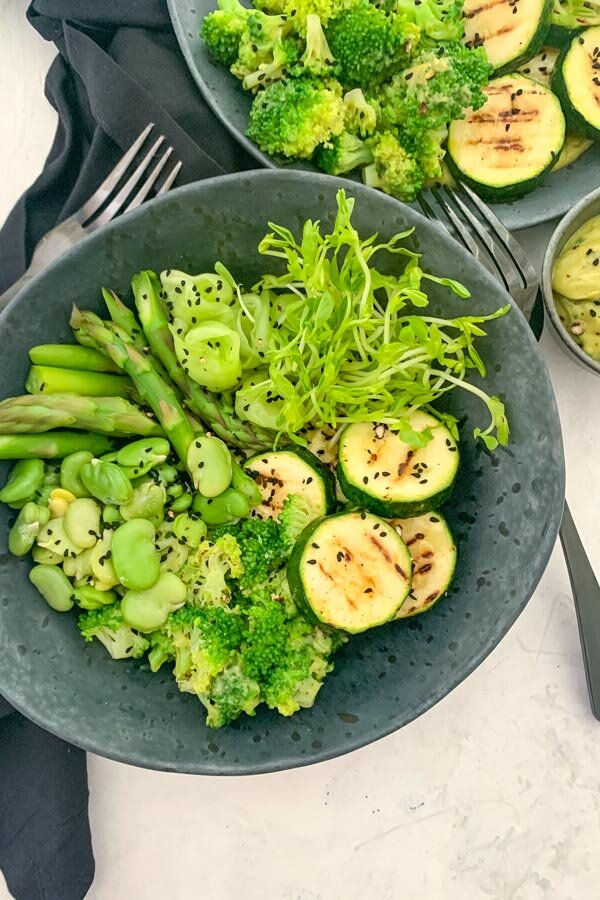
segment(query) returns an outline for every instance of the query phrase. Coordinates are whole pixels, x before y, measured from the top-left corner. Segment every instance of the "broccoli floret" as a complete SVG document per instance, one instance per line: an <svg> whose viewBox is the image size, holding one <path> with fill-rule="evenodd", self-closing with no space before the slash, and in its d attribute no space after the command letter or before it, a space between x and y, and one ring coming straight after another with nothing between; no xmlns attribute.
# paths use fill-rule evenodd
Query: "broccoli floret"
<svg viewBox="0 0 600 900"><path fill-rule="evenodd" d="M265 680L263 691L265 701L270 708L276 708L281 715L290 716L300 709L311 707L326 675L333 667L329 660L333 647L333 640L319 628L313 626L299 615L288 626L285 652L281 657L280 664L271 668Z"/></svg>
<svg viewBox="0 0 600 900"><path fill-rule="evenodd" d="M295 38L286 38L273 49L272 60L267 63L259 63L257 69L243 76L243 85L246 90L256 91L284 77L292 64L298 61L300 53L300 44Z"/></svg>
<svg viewBox="0 0 600 900"><path fill-rule="evenodd" d="M254 7L263 11L269 14L281 14L286 13L286 0L253 0Z"/></svg>
<svg viewBox="0 0 600 900"><path fill-rule="evenodd" d="M307 18L306 27L306 44L304 52L297 64L292 70L292 75L301 75L306 73L318 77L333 75L333 56L327 42L319 16L311 13Z"/></svg>
<svg viewBox="0 0 600 900"><path fill-rule="evenodd" d="M373 155L373 163L364 167L362 171L364 183L372 187L376 187L393 196L405 201L414 200L424 183L424 173L418 162L402 145L395 134L389 131L380 133L369 139L368 143Z"/></svg>
<svg viewBox="0 0 600 900"><path fill-rule="evenodd" d="M257 94L250 113L250 123L247 134L265 153L291 158L306 159L312 156L317 146L331 139L343 130L344 109L339 85L330 81L321 83L309 77L287 81L278 81Z"/></svg>
<svg viewBox="0 0 600 900"><path fill-rule="evenodd" d="M228 606L231 595L229 580L238 578L242 575L243 569L239 546L234 536L223 530L219 535L213 536L213 540L205 540L189 558L179 574L188 588L188 601L198 606Z"/></svg>
<svg viewBox="0 0 600 900"><path fill-rule="evenodd" d="M235 720L242 713L254 716L256 708L261 701L261 693L259 684L251 678L242 672L239 665L232 665L217 676L213 682L209 692L199 696L207 711L206 723L209 727L218 728L228 724Z"/></svg>
<svg viewBox="0 0 600 900"><path fill-rule="evenodd" d="M378 97L382 127L399 126L405 134L417 136L446 127L452 121L463 117L466 108L479 109L486 100L483 91L492 70L483 48L469 50L459 43L442 46L435 52L426 52L417 57L408 71L396 76L381 91Z"/></svg>
<svg viewBox="0 0 600 900"><path fill-rule="evenodd" d="M387 10L402 14L410 21L415 23L421 30L420 48L425 48L441 41L451 41L460 40L464 33L464 25L462 16L463 0L384 0L375 4Z"/></svg>
<svg viewBox="0 0 600 900"><path fill-rule="evenodd" d="M247 19L251 12L236 0L219 0L219 8L205 17L202 23L201 36L215 61L229 68L237 59L241 39L246 29Z"/></svg>
<svg viewBox="0 0 600 900"><path fill-rule="evenodd" d="M175 657L175 651L171 637L164 630L158 630L149 634L148 637L150 648L148 655L148 661L152 672L156 672L167 662L172 661Z"/></svg>
<svg viewBox="0 0 600 900"><path fill-rule="evenodd" d="M286 622L285 612L280 603L275 600L268 600L263 603L253 605L247 612L247 629L245 635L245 644L242 656L242 668L244 673L253 678L262 682L267 678L273 669L284 664L288 640L288 626Z"/></svg>
<svg viewBox="0 0 600 900"><path fill-rule="evenodd" d="M289 494L284 503L282 511L279 517L279 521L285 533L285 537L291 547L308 524L316 518L315 513L305 498L297 494Z"/></svg>
<svg viewBox="0 0 600 900"><path fill-rule="evenodd" d="M316 159L319 168L331 175L339 175L347 173L358 167L371 163L374 159L371 151L365 142L358 137L345 131L340 135L334 138L326 145L318 149Z"/></svg>
<svg viewBox="0 0 600 900"><path fill-rule="evenodd" d="M166 628L167 634L171 640L175 657L174 673L180 690L200 694L209 690L213 680L231 661L235 652L240 645L244 631L244 620L238 611L217 607L206 607L202 608L184 607L170 616Z"/></svg>
<svg viewBox="0 0 600 900"><path fill-rule="evenodd" d="M330 47L337 64L340 81L346 86L371 87L385 82L394 74L405 68L420 34L418 27L401 16L394 13L388 13L374 6L367 0L359 0L351 7L343 11L330 22L326 32Z"/></svg>
<svg viewBox="0 0 600 900"><path fill-rule="evenodd" d="M149 646L149 642L135 630L125 623L119 603L84 613L78 617L78 627L85 641L90 642L95 638L102 643L113 659L136 658L143 656Z"/></svg>
<svg viewBox="0 0 600 900"><path fill-rule="evenodd" d="M269 66L274 73L276 68L284 68L287 60L292 61L298 58L300 53L300 43L294 39L286 40L292 28L291 22L286 16L276 15L268 15L259 11L250 11L245 24L245 29L240 41L237 58L231 66L231 73L246 83L246 79L250 79L248 89L253 82L251 76L255 78L259 86L266 78L266 70Z"/></svg>
<svg viewBox="0 0 600 900"><path fill-rule="evenodd" d="M344 122L346 131L364 138L370 135L375 131L377 123L377 115L376 108L368 102L360 88L355 88L345 94L343 99L344 103L345 115Z"/></svg>
<svg viewBox="0 0 600 900"><path fill-rule="evenodd" d="M221 526L213 531L213 538L218 543L226 537L236 542L239 549L241 568L241 572L238 578L241 590L245 593L265 583L272 572L284 564L291 549L284 530L277 520L252 518L243 520L236 524Z"/></svg>
<svg viewBox="0 0 600 900"><path fill-rule="evenodd" d="M283 12L292 18L294 27L300 34L306 33L310 14L318 16L322 25L326 26L328 22L343 10L353 5L356 0L286 0Z"/></svg>

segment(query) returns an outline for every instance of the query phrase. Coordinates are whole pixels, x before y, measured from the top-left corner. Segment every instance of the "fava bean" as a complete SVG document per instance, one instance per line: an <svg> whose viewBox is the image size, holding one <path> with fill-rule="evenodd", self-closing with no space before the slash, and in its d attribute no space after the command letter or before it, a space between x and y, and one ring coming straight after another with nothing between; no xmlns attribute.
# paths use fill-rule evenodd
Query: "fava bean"
<svg viewBox="0 0 600 900"><path fill-rule="evenodd" d="M160 572L160 556L154 545L155 535L155 528L147 519L137 518L126 522L115 531L112 538L112 560L116 574L119 580L125 587L138 591L144 591L152 586L158 579Z"/></svg>
<svg viewBox="0 0 600 900"><path fill-rule="evenodd" d="M184 488L182 484L177 482L169 485L167 489L167 493L168 497L174 499L180 497L184 492Z"/></svg>
<svg viewBox="0 0 600 900"><path fill-rule="evenodd" d="M166 502L166 493L164 487L150 480L142 483L134 489L131 499L127 503L120 506L120 515L126 521L138 518L147 519L152 519L159 516L162 520L164 506Z"/></svg>
<svg viewBox="0 0 600 900"><path fill-rule="evenodd" d="M61 568L51 565L39 565L32 568L29 573L29 579L43 597L50 607L56 611L62 612L70 610L73 606L73 590L71 584Z"/></svg>
<svg viewBox="0 0 600 900"><path fill-rule="evenodd" d="M232 475L231 486L246 498L250 507L258 506L262 501L262 495L259 487L255 480L245 471L234 458L232 461Z"/></svg>
<svg viewBox="0 0 600 900"><path fill-rule="evenodd" d="M118 507L110 504L103 507L102 512L102 518L103 522L109 525L117 523L122 521L122 517Z"/></svg>
<svg viewBox="0 0 600 900"><path fill-rule="evenodd" d="M63 557L45 548L35 545L32 549L32 557L35 563L39 565L55 565L63 563Z"/></svg>
<svg viewBox="0 0 600 900"><path fill-rule="evenodd" d="M170 510L175 513L179 513L184 511L188 509L192 504L193 500L193 496L188 493L183 493L175 499L173 501L170 505Z"/></svg>
<svg viewBox="0 0 600 900"><path fill-rule="evenodd" d="M75 500L75 496L70 492L62 488L52 487L49 497L48 506L51 518L63 518L65 515L70 504Z"/></svg>
<svg viewBox="0 0 600 900"><path fill-rule="evenodd" d="M49 521L46 525L41 528L37 538L38 545L58 554L64 558L70 557L75 558L82 550L73 543L67 535L64 528L64 522L62 518L56 518Z"/></svg>
<svg viewBox="0 0 600 900"><path fill-rule="evenodd" d="M167 620L169 614L184 605L187 594L186 586L173 572L163 572L153 586L146 590L131 590L126 593L121 603L121 608L125 621L132 627L142 632L151 632L163 626Z"/></svg>
<svg viewBox="0 0 600 900"><path fill-rule="evenodd" d="M195 487L203 496L212 498L222 494L231 483L232 475L232 456L225 443L217 437L210 435L197 436L190 445L187 455L187 467L193 478Z"/></svg>
<svg viewBox="0 0 600 900"><path fill-rule="evenodd" d="M93 547L101 534L100 520L101 512L100 506L91 498L77 498L70 503L64 516L64 526L66 534L79 548L86 549Z"/></svg>
<svg viewBox="0 0 600 900"><path fill-rule="evenodd" d="M41 527L45 525L49 519L48 510L32 502L28 502L24 505L10 531L8 538L8 549L14 555L20 557L27 555L33 547Z"/></svg>
<svg viewBox="0 0 600 900"><path fill-rule="evenodd" d="M79 581L93 576L93 572L91 560L92 556L93 548L84 549L76 558L68 557L64 559L63 566L63 570L68 577Z"/></svg>
<svg viewBox="0 0 600 900"><path fill-rule="evenodd" d="M60 481L61 485L64 489L70 491L76 498L88 497L91 495L81 480L80 474L83 466L92 462L93 457L91 453L87 451L79 451L66 456L62 461L60 469Z"/></svg>
<svg viewBox="0 0 600 900"><path fill-rule="evenodd" d="M75 589L73 593L74 600L80 608L87 610L94 610L113 603L117 601L117 594L112 590L100 591L90 585L86 585Z"/></svg>
<svg viewBox="0 0 600 900"><path fill-rule="evenodd" d="M165 462L171 451L169 441L163 438L147 438L127 444L118 451L116 462L121 466L126 468L129 477L139 477Z"/></svg>
<svg viewBox="0 0 600 900"><path fill-rule="evenodd" d="M55 488L53 485L43 485L36 494L34 500L40 505L47 507L50 500L50 496L52 492Z"/></svg>
<svg viewBox="0 0 600 900"><path fill-rule="evenodd" d="M105 504L121 505L129 501L133 492L131 482L116 464L95 459L90 463L83 465L80 472L81 480L91 495Z"/></svg>
<svg viewBox="0 0 600 900"><path fill-rule="evenodd" d="M168 571L178 573L187 560L189 555L189 550L187 546L180 543L173 531L171 523L163 522L157 529L157 535L155 544L160 556L160 565L161 571Z"/></svg>
<svg viewBox="0 0 600 900"><path fill-rule="evenodd" d="M172 465L162 465L157 470L157 475L160 481L164 485L169 485L177 481L179 474L177 468Z"/></svg>
<svg viewBox="0 0 600 900"><path fill-rule="evenodd" d="M42 459L24 459L19 461L13 466L6 483L0 492L0 501L6 503L13 503L30 498L42 485L44 479L45 467Z"/></svg>
<svg viewBox="0 0 600 900"><path fill-rule="evenodd" d="M104 585L106 591L119 583L111 558L111 547L110 536L105 533L105 536L95 544L91 551L90 561L93 575L95 579Z"/></svg>
<svg viewBox="0 0 600 900"><path fill-rule="evenodd" d="M195 516L193 518L186 513L181 513L175 519L173 523L173 529L174 533L178 539L184 541L186 545L193 549L197 549L202 541L206 537L207 529L205 523L200 519Z"/></svg>
<svg viewBox="0 0 600 900"><path fill-rule="evenodd" d="M250 508L246 498L232 487L225 490L222 494L215 498L206 498L199 494L195 495L192 508L208 526L215 526L233 522L248 515Z"/></svg>

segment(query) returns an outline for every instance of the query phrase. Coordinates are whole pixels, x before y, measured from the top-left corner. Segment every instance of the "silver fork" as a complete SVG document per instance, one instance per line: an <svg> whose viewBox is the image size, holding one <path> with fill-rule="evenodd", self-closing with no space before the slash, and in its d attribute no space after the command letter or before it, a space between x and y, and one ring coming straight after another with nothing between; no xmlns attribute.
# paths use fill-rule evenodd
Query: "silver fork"
<svg viewBox="0 0 600 900"><path fill-rule="evenodd" d="M485 265L510 294L529 321L539 286L539 278L522 248L483 201L467 185L461 184L456 192L445 186L433 189L420 197L419 202L425 215L438 223L481 262ZM600 720L600 588L565 500L560 537L573 593L591 708L595 717Z"/></svg>
<svg viewBox="0 0 600 900"><path fill-rule="evenodd" d="M161 174L166 171L163 181L155 191L156 195L165 193L171 188L182 166L181 161L175 161L168 171L164 169L172 156L174 149L170 146L156 159L160 149L165 142L164 136L158 134L149 148L143 148L155 125L151 122L142 132L102 183L81 208L45 235L35 248L30 265L22 277L0 296L0 310L4 309L9 302L21 289L58 256L88 235L99 229L118 215L131 211L141 205L156 185ZM136 162L136 157L143 152L143 156Z"/></svg>

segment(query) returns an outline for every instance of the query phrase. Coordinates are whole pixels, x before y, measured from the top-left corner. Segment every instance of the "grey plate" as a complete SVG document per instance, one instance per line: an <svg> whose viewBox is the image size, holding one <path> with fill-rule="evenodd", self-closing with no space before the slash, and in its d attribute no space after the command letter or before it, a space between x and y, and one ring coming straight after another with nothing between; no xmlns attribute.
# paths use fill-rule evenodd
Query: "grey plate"
<svg viewBox="0 0 600 900"><path fill-rule="evenodd" d="M206 14L216 8L216 0L168 0L168 5L176 34L182 51L192 75L210 106L221 121L252 156L268 168L283 168L275 160L260 151L256 145L245 136L251 102L249 94L242 89L239 81L224 68L215 65L211 60L202 41L198 35L201 21ZM576 162L548 178L542 186L518 201L506 204L492 204L494 211L510 230L521 229L550 220L564 213L594 187L600 184L600 144L591 148ZM290 163L284 167L312 171L318 171L312 164Z"/></svg>
<svg viewBox="0 0 600 900"><path fill-rule="evenodd" d="M396 730L432 706L474 670L512 625L539 581L557 535L564 495L563 453L558 415L551 386L535 340L521 314L514 307L508 316L493 323L481 351L490 371L486 389L506 397L512 430L511 448L490 455L471 439L472 427L485 421L486 409L466 391L453 398L453 409L464 417L461 478L448 513L459 542L459 564L451 594L425 616L377 629L353 639L338 656L335 672L327 679L314 708L287 719L266 710L216 733L204 727L201 704L189 694L180 695L166 667L155 676L139 661L112 662L100 645L85 645L78 635L73 615L53 613L27 581L28 562L8 556L6 542L11 511L0 508L0 693L37 723L73 743L118 760L163 770L211 774L257 773L308 764L347 752ZM256 246L272 218L299 233L306 217L332 222L336 190L343 185L358 199L354 221L364 235L379 230L384 238L413 225L418 228L412 244L423 251L425 266L466 283L474 293L473 310L491 312L509 300L489 274L440 230L412 210L379 193L339 179L300 173L261 170L188 185L148 204L79 244L21 292L0 319L0 382L3 396L21 393L31 344L69 339L68 315L72 305L101 310L100 286L110 286L127 297L130 275L143 268L201 271L220 259L247 285L277 261L257 256ZM455 316L472 306L432 283L432 312ZM8 466L2 464L1 484Z"/></svg>

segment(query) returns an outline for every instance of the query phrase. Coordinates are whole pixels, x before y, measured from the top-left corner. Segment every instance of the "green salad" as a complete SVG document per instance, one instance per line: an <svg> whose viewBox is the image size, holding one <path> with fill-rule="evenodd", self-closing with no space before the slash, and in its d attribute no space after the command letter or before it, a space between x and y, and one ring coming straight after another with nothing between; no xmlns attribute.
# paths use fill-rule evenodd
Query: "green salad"
<svg viewBox="0 0 600 900"><path fill-rule="evenodd" d="M54 611L75 614L83 640L102 644L113 659L140 658L154 672L168 666L181 690L198 695L210 727L221 727L265 704L286 717L313 704L338 648L357 632L427 611L446 593L454 573L457 547L440 507L448 502L459 467L459 433L456 419L434 405L448 390L463 389L480 399L485 420L473 435L491 449L509 440L503 403L469 380L469 373L486 374L475 344L485 322L507 312L445 319L428 313L427 286L434 282L466 302L469 291L453 280L426 272L408 245L409 231L387 240L360 236L350 221L354 201L339 191L336 221L328 234L317 221L306 221L300 235L274 224L259 245L266 272L252 287L245 286L220 262L197 276L173 270L137 273L132 280L133 309L107 288L103 292L107 318L74 307L70 321L76 343L33 346L25 394L0 402L0 458L16 460L0 495L16 515L8 538L13 555L33 558L29 578Z"/></svg>

